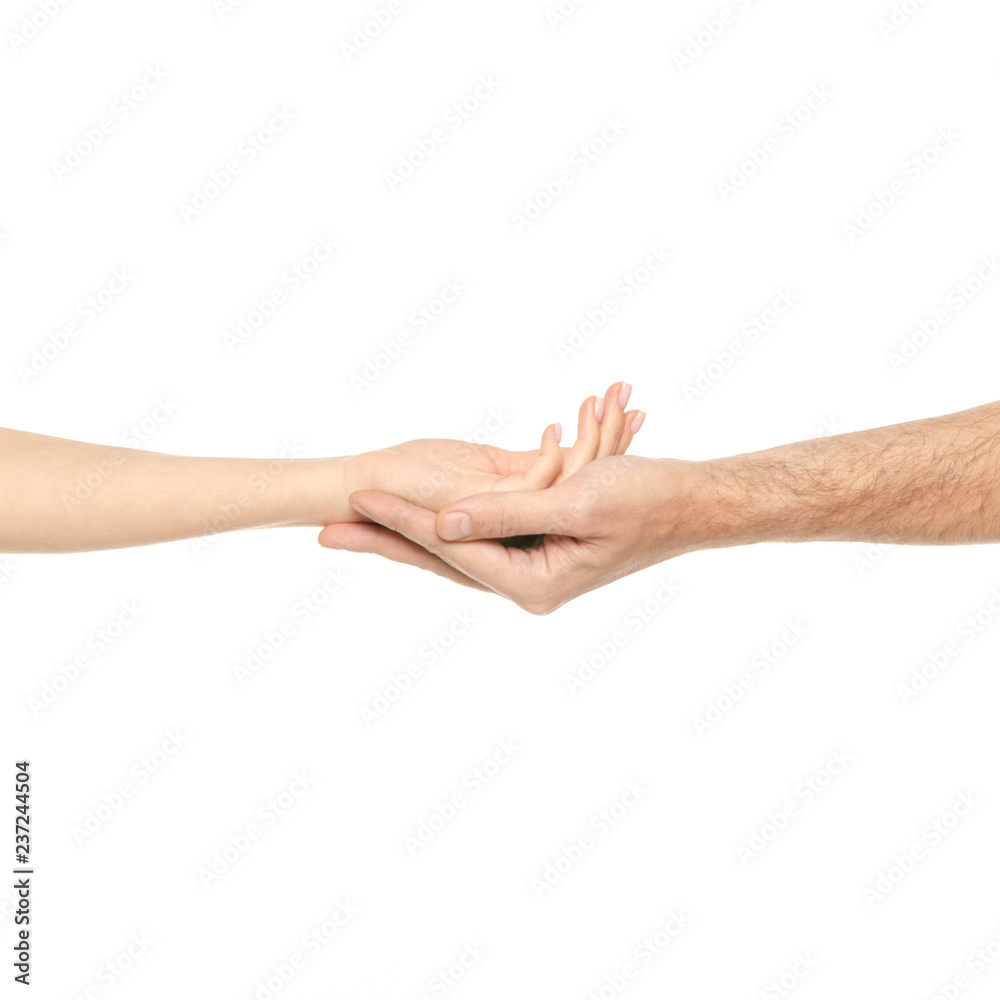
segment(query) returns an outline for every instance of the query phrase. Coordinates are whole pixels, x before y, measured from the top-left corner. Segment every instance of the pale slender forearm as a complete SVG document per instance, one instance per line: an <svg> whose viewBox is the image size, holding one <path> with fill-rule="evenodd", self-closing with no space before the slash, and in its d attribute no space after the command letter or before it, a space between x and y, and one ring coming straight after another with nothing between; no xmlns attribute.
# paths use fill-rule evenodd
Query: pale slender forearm
<svg viewBox="0 0 1000 1000"><path fill-rule="evenodd" d="M0 552L65 552L126 547L254 528L303 525L321 526L332 521L357 519L346 500L351 488L345 459L247 459L184 457L85 443L0 428Z"/></svg>
<svg viewBox="0 0 1000 1000"><path fill-rule="evenodd" d="M700 530L705 547L745 544L760 541L798 541L827 540L922 544L956 544L1000 541L1000 402L953 414L853 433L804 441L758 452L700 464L704 475L699 490L704 518Z"/></svg>

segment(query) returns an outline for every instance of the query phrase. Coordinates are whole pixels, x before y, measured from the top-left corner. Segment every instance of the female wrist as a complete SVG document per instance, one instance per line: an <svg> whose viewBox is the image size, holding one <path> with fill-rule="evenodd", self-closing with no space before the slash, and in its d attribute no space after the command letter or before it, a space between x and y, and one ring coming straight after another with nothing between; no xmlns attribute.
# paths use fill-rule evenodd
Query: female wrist
<svg viewBox="0 0 1000 1000"><path fill-rule="evenodd" d="M290 462L285 472L275 478L280 485L275 495L275 515L278 522L290 526L324 526L331 523L357 520L357 516L348 503L348 495L357 488L354 484L353 456L335 458L299 459Z"/></svg>

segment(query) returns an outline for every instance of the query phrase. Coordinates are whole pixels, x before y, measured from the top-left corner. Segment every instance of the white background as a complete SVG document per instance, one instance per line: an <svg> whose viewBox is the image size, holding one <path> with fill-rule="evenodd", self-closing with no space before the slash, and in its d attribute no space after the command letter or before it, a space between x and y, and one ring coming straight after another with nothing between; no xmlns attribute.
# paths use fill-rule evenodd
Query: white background
<svg viewBox="0 0 1000 1000"><path fill-rule="evenodd" d="M721 4L591 0L557 24L544 0L407 2L360 52L344 50L376 9L363 2L245 2L224 13L207 0L151 5L98 0L61 6L53 18L14 0L3 7L0 424L111 444L146 418L149 449L199 455L277 455L292 440L310 455L347 454L420 436L471 437L501 410L493 444L531 448L549 420L572 427L580 398L625 378L648 417L635 453L705 458L967 408L996 398L997 291L955 292L999 246L996 4L931 1L880 30L891 3L739 2L697 42ZM979 947L1000 955L996 700L1000 571L994 547L879 549L848 545L763 546L693 555L629 578L544 618L408 568L317 548L312 531L274 531L106 553L6 558L2 577L4 814L12 816L13 760L33 760L35 996L49 997L590 997L632 961L626 997L770 997L929 997L964 972L963 996L994 996L1000 972L965 964ZM235 351L223 339L324 235L341 249ZM459 613L476 621L392 709L367 728L359 713ZM197 874L303 771L316 783L220 878L206 887ZM468 291L367 387L351 380L451 278ZM506 739L520 750L414 858L404 843ZM28 705L130 600L139 618L42 712ZM556 349L655 247L671 259L566 358ZM122 267L130 286L29 378L23 368ZM949 641L960 654L906 706L897 687ZM295 635L242 686L233 670L287 618ZM447 140L394 190L386 175L438 126ZM594 847L543 893L531 882L586 832ZM302 943L347 900L360 914L315 956ZM752 344L740 331L785 288L797 304ZM242 171L189 222L180 211L231 158ZM573 696L566 680L621 630L628 642ZM590 825L633 781L646 791L604 838ZM567 167L573 183L521 232L514 219ZM238 152L277 109L295 118L252 162ZM334 569L349 580L307 621L292 612ZM135 792L91 837L74 834L123 781ZM675 911L688 924L651 963L635 954ZM789 802L797 814L756 858L738 853ZM949 320L902 365L890 358L941 307ZM770 137L778 143L734 194L717 186ZM790 622L807 632L761 677L753 657L781 640ZM497 89L453 129L444 116L491 75ZM55 170L103 117L114 126L75 169ZM878 900L866 892L916 845L924 856ZM123 119L112 109L152 68L167 74ZM141 785L141 762L178 730L187 742ZM846 228L897 179L894 205L853 237ZM437 980L470 944L486 953L452 990ZM810 802L802 788L836 752L852 759ZM579 172L580 153L616 115L623 133ZM794 128L777 128L817 87L833 95ZM153 942L122 976L108 971L136 934ZM0 889L4 955L11 956L10 889ZM724 690L746 672L756 680L733 707ZM736 340L746 351L726 370L708 367ZM956 136L945 152L915 161L942 130ZM297 953L306 960L287 983L270 978ZM949 810L964 792L979 804L956 823ZM27 43L12 38L32 15L45 25ZM721 721L696 732L711 702ZM817 964L796 981L796 955ZM701 369L709 388L686 399ZM158 399L176 410L156 423Z"/></svg>

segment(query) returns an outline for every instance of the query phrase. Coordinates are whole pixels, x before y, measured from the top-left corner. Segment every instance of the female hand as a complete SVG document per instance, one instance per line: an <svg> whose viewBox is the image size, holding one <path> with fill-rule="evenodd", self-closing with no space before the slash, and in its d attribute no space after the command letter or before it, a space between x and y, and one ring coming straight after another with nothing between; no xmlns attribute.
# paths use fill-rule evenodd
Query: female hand
<svg viewBox="0 0 1000 1000"><path fill-rule="evenodd" d="M422 439L353 457L348 464L347 483L350 491L375 490L392 493L435 513L449 503L474 494L497 491L519 491L540 490L558 484L595 459L625 453L645 416L639 411L625 411L632 387L625 383L612 384L603 398L592 396L585 400L579 411L577 440L571 448L560 448L561 426L555 423L545 429L540 448L529 451L511 451L497 447L444 439ZM324 537L335 537L335 531Z"/></svg>

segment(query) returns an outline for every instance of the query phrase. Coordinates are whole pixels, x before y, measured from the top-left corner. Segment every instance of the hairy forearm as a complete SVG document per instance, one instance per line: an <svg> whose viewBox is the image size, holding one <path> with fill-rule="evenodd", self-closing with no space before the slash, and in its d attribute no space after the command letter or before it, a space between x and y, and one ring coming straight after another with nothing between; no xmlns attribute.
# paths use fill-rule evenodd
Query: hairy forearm
<svg viewBox="0 0 1000 1000"><path fill-rule="evenodd" d="M954 414L853 433L805 441L701 464L699 496L702 542L711 547L766 541L832 540L924 544L952 544L1000 541L1000 403L992 403Z"/></svg>
<svg viewBox="0 0 1000 1000"><path fill-rule="evenodd" d="M247 529L278 526L315 525L356 518L346 499L351 489L345 459L245 459L184 457L78 442L0 428L0 552L65 552L126 547Z"/></svg>

